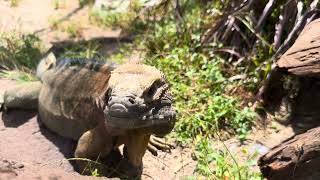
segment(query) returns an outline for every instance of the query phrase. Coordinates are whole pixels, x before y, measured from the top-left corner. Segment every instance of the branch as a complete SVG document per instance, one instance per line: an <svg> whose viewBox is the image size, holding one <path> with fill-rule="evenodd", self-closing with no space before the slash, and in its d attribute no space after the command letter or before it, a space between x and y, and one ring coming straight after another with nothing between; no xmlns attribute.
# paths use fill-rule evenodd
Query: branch
<svg viewBox="0 0 320 180"><path fill-rule="evenodd" d="M320 13L320 10L316 9L312 9L314 10L307 11L302 17L300 21L298 21L298 22L290 33L287 38L284 42L279 48L273 56L272 59L275 62L278 58L280 56L287 50L289 49L289 48L293 43L296 39L299 33L300 33L307 23L308 19L313 16L319 13Z"/></svg>
<svg viewBox="0 0 320 180"><path fill-rule="evenodd" d="M267 16L271 13L273 5L274 5L275 0L269 0L269 1L266 5L261 16L260 17L258 22L256 26L256 31L258 32L262 31L261 30L262 25L266 19Z"/></svg>
<svg viewBox="0 0 320 180"><path fill-rule="evenodd" d="M284 28L288 23L289 19L289 17L291 17L293 13L296 14L294 11L296 11L296 9L297 5L296 5L295 1L291 1L287 3L283 9L282 12L279 17L279 21L276 25L275 28L274 45L274 49L278 49L280 45L283 32Z"/></svg>

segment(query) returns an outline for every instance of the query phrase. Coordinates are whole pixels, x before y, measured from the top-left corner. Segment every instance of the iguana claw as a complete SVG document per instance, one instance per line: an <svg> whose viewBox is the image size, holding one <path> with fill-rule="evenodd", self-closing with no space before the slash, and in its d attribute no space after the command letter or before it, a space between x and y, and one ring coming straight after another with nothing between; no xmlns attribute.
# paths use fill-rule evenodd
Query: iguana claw
<svg viewBox="0 0 320 180"><path fill-rule="evenodd" d="M150 138L147 148L149 151L150 152L155 156L159 155L158 154L158 150L160 150L166 152L171 152L171 149L174 149L174 145L171 144L167 142L166 143L164 139L153 136L150 136Z"/></svg>

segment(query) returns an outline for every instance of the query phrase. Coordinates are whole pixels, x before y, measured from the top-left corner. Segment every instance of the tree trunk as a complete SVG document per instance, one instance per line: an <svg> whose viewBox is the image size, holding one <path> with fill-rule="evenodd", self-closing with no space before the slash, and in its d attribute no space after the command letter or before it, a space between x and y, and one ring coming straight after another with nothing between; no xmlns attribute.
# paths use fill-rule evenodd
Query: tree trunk
<svg viewBox="0 0 320 180"><path fill-rule="evenodd" d="M320 179L320 127L309 130L302 134L294 136L286 140L277 146L271 149L268 153L259 158L258 164L263 175L268 179L277 179L281 180L288 179Z"/></svg>

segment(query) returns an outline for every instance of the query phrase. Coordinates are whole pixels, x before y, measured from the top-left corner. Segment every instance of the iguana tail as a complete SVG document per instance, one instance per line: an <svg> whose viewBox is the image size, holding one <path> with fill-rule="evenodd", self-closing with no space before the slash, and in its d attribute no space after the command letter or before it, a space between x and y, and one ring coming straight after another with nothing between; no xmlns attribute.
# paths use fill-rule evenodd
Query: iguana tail
<svg viewBox="0 0 320 180"><path fill-rule="evenodd" d="M38 106L38 99L41 88L41 83L40 81L36 81L34 82L30 82L19 84L13 87L6 90L0 99L0 103L2 107L1 109L5 110L8 109L21 109L32 110L36 110Z"/></svg>
<svg viewBox="0 0 320 180"><path fill-rule="evenodd" d="M4 94L0 94L0 112L1 110L12 109L21 109L36 110L38 106L38 98L41 88L41 82L42 77L43 73L52 68L56 66L56 59L55 55L51 52L41 59L37 67L36 75L40 80L40 81L34 82L29 82L17 85L16 86L5 91Z"/></svg>

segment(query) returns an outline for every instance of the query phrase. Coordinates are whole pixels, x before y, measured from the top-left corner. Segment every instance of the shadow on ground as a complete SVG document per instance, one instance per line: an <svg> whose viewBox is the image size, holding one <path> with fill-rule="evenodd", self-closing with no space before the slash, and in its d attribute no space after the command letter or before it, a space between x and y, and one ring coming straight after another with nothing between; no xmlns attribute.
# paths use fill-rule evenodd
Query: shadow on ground
<svg viewBox="0 0 320 180"><path fill-rule="evenodd" d="M36 111L22 110L8 110L4 113L2 113L2 119L5 127L14 127L14 128L18 127L26 122L31 118L35 117L37 114L37 112Z"/></svg>

